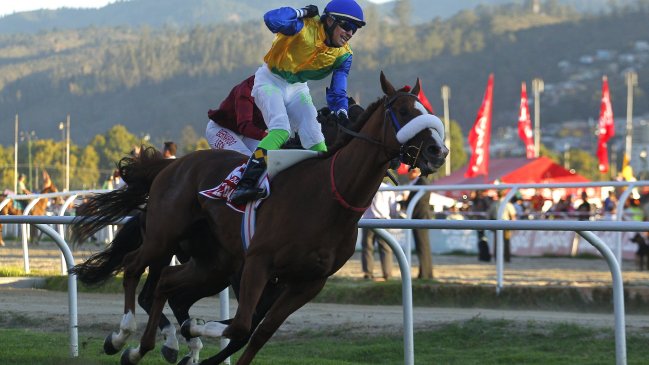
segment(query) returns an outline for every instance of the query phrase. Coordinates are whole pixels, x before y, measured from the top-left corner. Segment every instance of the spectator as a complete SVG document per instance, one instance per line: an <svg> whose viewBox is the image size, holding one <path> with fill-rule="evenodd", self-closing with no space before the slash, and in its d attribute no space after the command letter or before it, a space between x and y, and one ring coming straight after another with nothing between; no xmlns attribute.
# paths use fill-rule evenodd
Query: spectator
<svg viewBox="0 0 649 365"><path fill-rule="evenodd" d="M114 189L113 182L113 178L112 174L110 175L109 175L103 183L102 185L102 189L108 190L112 190Z"/></svg>
<svg viewBox="0 0 649 365"><path fill-rule="evenodd" d="M116 169L113 171L112 180L112 184L114 189L118 189L126 185L122 178L118 169Z"/></svg>
<svg viewBox="0 0 649 365"><path fill-rule="evenodd" d="M578 220L589 220L591 215L592 207L588 200L588 196L586 192L587 191L582 191L581 194L581 200L582 200L581 204L577 207L576 212Z"/></svg>
<svg viewBox="0 0 649 365"><path fill-rule="evenodd" d="M534 215L534 218L538 219L542 217L543 217L543 207L545 203L545 199L542 195L540 190L536 188L535 194L530 200L531 210Z"/></svg>
<svg viewBox="0 0 649 365"><path fill-rule="evenodd" d="M379 251L379 255L381 262L383 276L383 280L388 280L391 278L393 265L392 256L392 250L389 245L385 240L374 233L371 229L362 228L362 255L361 259L364 276L365 279L374 279L373 271L374 259L374 245L378 242ZM364 213L363 218L368 219L389 219L397 217L396 208L396 194L392 191L378 191L374 197L370 206ZM380 187L387 187L387 184L382 183Z"/></svg>
<svg viewBox="0 0 649 365"><path fill-rule="evenodd" d="M505 193L501 190L497 190L497 199L491 205L488 212L489 218L494 220L499 219L498 215L498 211L500 207L504 200ZM511 262L511 252L510 248L511 230L504 230L503 234L504 240L504 256L505 262ZM506 206L504 210L500 219L507 220L516 220L516 210L511 202L506 202ZM494 241L494 257L497 253L497 245Z"/></svg>
<svg viewBox="0 0 649 365"><path fill-rule="evenodd" d="M163 147L163 158L168 159L176 159L176 154L177 148L176 144L172 141L165 141Z"/></svg>
<svg viewBox="0 0 649 365"><path fill-rule="evenodd" d="M455 204L449 207L449 212L446 218L446 219L451 220L463 220L465 219L463 215L459 212L458 205Z"/></svg>
<svg viewBox="0 0 649 365"><path fill-rule="evenodd" d="M487 219L487 212L493 201L491 198L487 197L484 191L480 190L471 193L470 210L472 219ZM489 251L488 243L485 230L477 230L477 235L478 257L479 261L489 262L491 259L491 255Z"/></svg>
<svg viewBox="0 0 649 365"><path fill-rule="evenodd" d="M616 212L617 201L617 197L615 192L614 190L610 190L607 197L604 201L603 206L604 215L605 219L612 219L612 217Z"/></svg>
<svg viewBox="0 0 649 365"><path fill-rule="evenodd" d="M429 234L429 229L413 229L415 247L419 260L419 272L417 278L422 279L433 279L432 255ZM428 190L415 205L412 215L412 219L431 219L430 204L430 193ZM421 174L419 168L414 168L408 171L409 185L428 185L429 183ZM416 194L415 192L407 192L408 196L401 206L403 210L407 209L411 200Z"/></svg>

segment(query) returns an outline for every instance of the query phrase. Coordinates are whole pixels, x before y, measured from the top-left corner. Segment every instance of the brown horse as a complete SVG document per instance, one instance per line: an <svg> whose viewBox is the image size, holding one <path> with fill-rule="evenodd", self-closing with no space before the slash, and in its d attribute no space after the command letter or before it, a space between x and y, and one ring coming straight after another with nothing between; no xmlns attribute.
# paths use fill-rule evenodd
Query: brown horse
<svg viewBox="0 0 649 365"><path fill-rule="evenodd" d="M420 168L424 174L432 173L443 164L448 150L443 144L443 128L439 119L429 116L417 98L419 81L410 93L398 92L382 74L381 83L385 96L371 105L349 132L350 136L324 156L301 162L276 177L272 184L272 194L261 206L257 214L256 232L245 258L238 311L233 322L223 334L235 340L248 337L252 326L253 312L268 283L281 283L281 292L252 336L249 344L238 363L247 365L286 318L315 296L322 289L327 278L339 269L353 253L358 221L377 190L391 159L401 155L404 162ZM211 187L215 181L222 181L241 161L241 155L228 151L200 151L181 158L161 171L136 173L142 175L156 175L150 189L146 214L146 228L143 245L124 258L125 315L134 313L135 285L148 263L169 257L180 240L191 232L205 228L203 222L207 222L214 239L211 244L188 248L192 258L187 264L165 268L160 277L146 330L137 349L124 351L121 364L133 364L154 347L156 325L167 297L191 287L226 287L230 276L242 267L244 254L239 233L231 228L240 226L241 217L222 202L199 197L196 192Z"/></svg>
<svg viewBox="0 0 649 365"><path fill-rule="evenodd" d="M128 184L125 189L121 189L91 197L87 202L77 208L78 218L72 226L73 241L83 241L113 220L144 204L148 193L153 175L170 164L172 160L162 160L161 155L152 149L142 149L143 152L138 159L125 159L120 162L119 171ZM99 285L123 269L122 261L125 255L133 251L142 244L142 232L146 231L146 226L142 222L145 216L140 212L136 212L131 220L126 223L106 249L93 255L83 263L72 268L71 272L77 274L79 280L88 285ZM200 298L217 294L220 287L207 288L200 286L197 288L185 287L183 292L169 299L169 303L177 320L182 323L189 318L188 309ZM138 296L138 303L146 312L150 313L154 289L157 283L159 270L170 261L166 258L157 263L149 262L149 274L141 292ZM167 361L175 362L178 352L175 330L163 313L158 325L166 339L161 351ZM212 234L209 229L192 230L178 246L175 254L182 262L186 262L187 253L183 251L183 247L199 246L209 241ZM326 107L318 111L318 117L327 145L331 145L339 132L335 117ZM115 354L122 348L132 331L124 321L120 326L120 332L108 335L104 343L104 351L108 354ZM216 363L220 362L233 354L247 343L247 339L237 341L231 341L225 349L209 360ZM190 348L190 354L183 358L181 365L198 358L198 350L202 347L199 340L186 335ZM263 317L273 300L275 290L269 290L266 301L258 306L259 320ZM364 109L356 104L350 97L349 106L350 120L355 121ZM300 148L299 138L290 141L285 148ZM230 280L236 295L238 295L238 276ZM148 173L141 173L133 166L145 165ZM200 227L209 227L207 221L196 224ZM231 229L238 234L239 228L232 225Z"/></svg>
<svg viewBox="0 0 649 365"><path fill-rule="evenodd" d="M13 204L13 200L9 200L6 205L4 205L0 211L0 215L20 215L22 214L22 210L15 208ZM2 225L0 222L0 246L5 246L5 242L3 241L2 234L3 230L2 229ZM0 194L0 203L1 203L6 199L7 195L3 194Z"/></svg>
<svg viewBox="0 0 649 365"><path fill-rule="evenodd" d="M37 216L42 216L46 214L48 205L50 201L50 198L40 198L30 211L28 215ZM43 233L38 229L37 229L35 225L30 225L30 243L34 244L38 244ZM57 187L49 181L49 183L45 183L43 188L40 193L43 194L59 192L58 191ZM55 198L54 201L58 201L62 198Z"/></svg>

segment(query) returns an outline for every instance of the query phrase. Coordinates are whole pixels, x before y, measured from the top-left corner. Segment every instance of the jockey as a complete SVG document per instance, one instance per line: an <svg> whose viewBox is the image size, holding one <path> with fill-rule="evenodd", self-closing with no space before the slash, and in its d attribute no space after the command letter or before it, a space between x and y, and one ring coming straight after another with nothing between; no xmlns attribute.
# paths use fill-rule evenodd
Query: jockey
<svg viewBox="0 0 649 365"><path fill-rule="evenodd" d="M205 134L210 147L214 149L224 149L233 150L249 156L253 153L259 143L268 133L260 110L255 105L251 93L255 78L254 75L249 77L232 89L226 99L222 102L217 110L208 110L209 119Z"/></svg>
<svg viewBox="0 0 649 365"><path fill-rule="evenodd" d="M365 25L362 8L353 0L332 0L327 4L321 17L315 4L301 9L284 7L267 12L264 16L265 25L277 36L264 59L264 63L256 72L252 94L267 123L269 132L263 139L248 161L245 171L231 198L232 203L238 205L263 197L265 193L264 188L258 188L257 184L266 169L267 151L279 149L288 140L291 130L298 130L304 148L322 152L326 151L324 138L316 119L317 111L313 104L307 84L307 80L320 80L332 73L331 83L326 93L329 110L335 111L339 124L348 125L347 77L352 65L352 50L348 43L356 31Z"/></svg>

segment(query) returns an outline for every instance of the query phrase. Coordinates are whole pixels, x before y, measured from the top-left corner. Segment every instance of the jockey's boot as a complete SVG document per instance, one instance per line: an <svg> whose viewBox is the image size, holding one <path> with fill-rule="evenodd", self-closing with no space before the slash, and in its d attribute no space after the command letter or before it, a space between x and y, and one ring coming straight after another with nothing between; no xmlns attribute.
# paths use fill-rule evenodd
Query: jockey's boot
<svg viewBox="0 0 649 365"><path fill-rule="evenodd" d="M257 148L249 160L240 181L231 196L230 201L235 205L243 205L249 201L263 198L267 194L264 188L257 187L257 184L267 168L266 160L267 156L267 151L261 148Z"/></svg>

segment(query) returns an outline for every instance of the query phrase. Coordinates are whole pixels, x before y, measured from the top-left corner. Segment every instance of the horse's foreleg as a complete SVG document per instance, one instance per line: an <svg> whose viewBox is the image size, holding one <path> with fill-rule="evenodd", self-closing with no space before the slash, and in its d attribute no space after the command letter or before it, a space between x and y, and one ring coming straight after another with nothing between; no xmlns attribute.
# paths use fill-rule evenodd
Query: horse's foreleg
<svg viewBox="0 0 649 365"><path fill-rule="evenodd" d="M264 318L281 293L284 288L284 285L277 285L269 283L265 288L253 315L253 320L251 329L248 335L243 339L229 341L228 345L217 354L209 358L203 363L214 364L219 364L223 362L228 358L245 346L248 342L252 334L259 324ZM236 288L235 292L239 291L237 283ZM221 321L221 323L228 322L226 321Z"/></svg>
<svg viewBox="0 0 649 365"><path fill-rule="evenodd" d="M244 340L250 331L252 323L252 316L263 290L270 278L269 265L266 258L259 256L248 256L244 264L241 282L239 304L236 314L231 324L225 329L222 335L233 340Z"/></svg>
<svg viewBox="0 0 649 365"><path fill-rule="evenodd" d="M322 289L326 282L326 278L300 283L291 285L283 291L267 313L264 319L254 332L247 347L237 363L237 365L245 365L250 364L258 352L264 345L269 340L279 327L289 316L315 297Z"/></svg>

